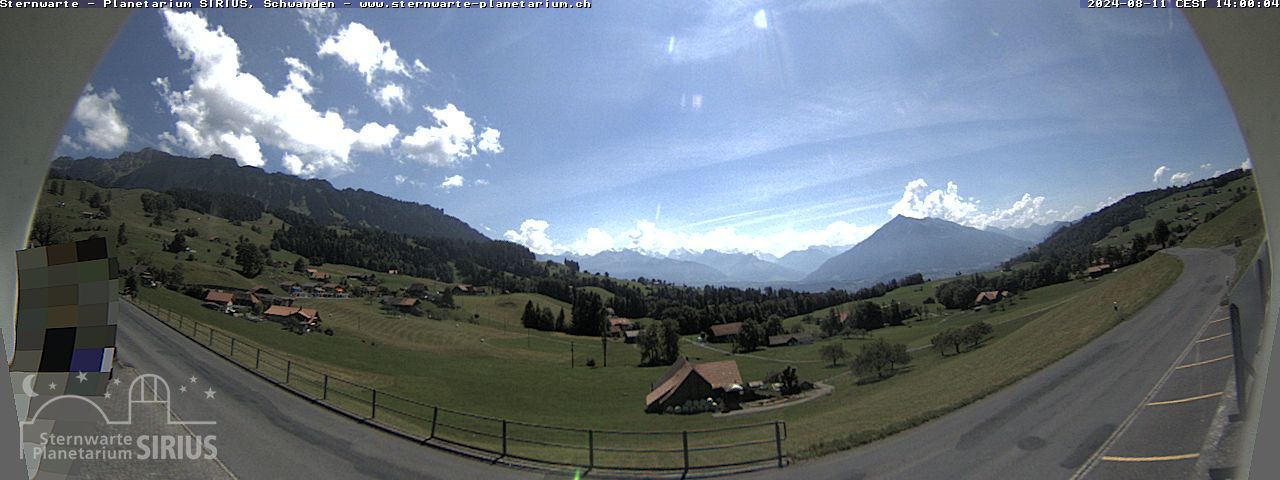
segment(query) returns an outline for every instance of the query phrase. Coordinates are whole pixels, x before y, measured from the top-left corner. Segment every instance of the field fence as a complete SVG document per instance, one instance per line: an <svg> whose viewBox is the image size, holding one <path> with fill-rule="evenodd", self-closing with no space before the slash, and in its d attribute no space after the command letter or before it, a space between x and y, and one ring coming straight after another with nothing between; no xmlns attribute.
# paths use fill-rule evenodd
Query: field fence
<svg viewBox="0 0 1280 480"><path fill-rule="evenodd" d="M574 469L650 472L730 472L786 465L782 444L787 435L785 422L777 421L710 429L669 431L626 431L564 427L523 422L465 412L422 402L376 389L321 370L153 304L135 299L132 303L156 319L218 355L267 380L346 415L419 442L513 464L531 464Z"/></svg>

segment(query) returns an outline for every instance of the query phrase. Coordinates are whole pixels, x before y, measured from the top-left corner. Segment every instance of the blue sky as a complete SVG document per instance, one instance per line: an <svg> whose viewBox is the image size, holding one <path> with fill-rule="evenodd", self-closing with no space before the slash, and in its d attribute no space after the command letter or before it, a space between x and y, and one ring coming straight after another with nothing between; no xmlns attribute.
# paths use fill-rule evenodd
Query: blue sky
<svg viewBox="0 0 1280 480"><path fill-rule="evenodd" d="M98 68L69 122L58 155L108 156L149 146L196 157L219 152L249 164L438 206L494 238L509 238L542 253L634 248L661 253L679 249L782 253L811 246L855 244L897 214L940 217L982 229L1075 219L1129 193L1201 178L1239 167L1247 155L1221 87L1185 20L1176 10L1100 11L1079 8L1078 2L810 1L598 2L590 10L251 11L181 12L138 10Z"/></svg>

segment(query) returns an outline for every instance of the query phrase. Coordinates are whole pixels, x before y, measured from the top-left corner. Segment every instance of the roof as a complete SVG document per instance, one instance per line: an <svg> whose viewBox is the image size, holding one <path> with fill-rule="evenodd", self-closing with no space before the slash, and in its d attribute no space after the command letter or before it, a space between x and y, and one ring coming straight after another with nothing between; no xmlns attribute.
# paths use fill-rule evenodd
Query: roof
<svg viewBox="0 0 1280 480"><path fill-rule="evenodd" d="M626 338L638 338L641 334L643 330L626 330L622 332Z"/></svg>
<svg viewBox="0 0 1280 480"><path fill-rule="evenodd" d="M732 360L705 363L696 365L689 363L685 357L681 357L666 373L658 382L658 386L646 395L645 403L648 407L665 400L678 390L679 386L687 381L702 381L710 385L712 389L727 389L734 385L742 385L743 383L736 361Z"/></svg>
<svg viewBox="0 0 1280 480"><path fill-rule="evenodd" d="M634 323L630 319L621 317L615 317L608 320L610 326L630 326Z"/></svg>
<svg viewBox="0 0 1280 480"><path fill-rule="evenodd" d="M400 298L395 301L394 305L402 307L411 307L416 306L419 302L419 300L414 298Z"/></svg>
<svg viewBox="0 0 1280 480"><path fill-rule="evenodd" d="M1087 273L1094 273L1106 271L1112 268L1110 264L1103 264L1099 265L1093 266L1087 268Z"/></svg>
<svg viewBox="0 0 1280 480"><path fill-rule="evenodd" d="M710 383L714 389L727 389L733 385L743 385L742 378L735 360L726 360L724 361L712 362L693 365L693 369Z"/></svg>
<svg viewBox="0 0 1280 480"><path fill-rule="evenodd" d="M999 300L1010 295L1007 291L985 291L983 292L979 292L975 299L975 303L979 303L984 301L991 302Z"/></svg>
<svg viewBox="0 0 1280 480"><path fill-rule="evenodd" d="M234 302L234 293L211 290L205 296L204 300L208 302L227 304Z"/></svg>
<svg viewBox="0 0 1280 480"><path fill-rule="evenodd" d="M472 285L468 284L459 284L454 287L454 288L461 291L468 291L472 289Z"/></svg>
<svg viewBox="0 0 1280 480"><path fill-rule="evenodd" d="M812 339L811 335L804 333L799 334L786 334L771 336L768 339L768 346L778 346L785 345L792 339L802 343L810 341Z"/></svg>
<svg viewBox="0 0 1280 480"><path fill-rule="evenodd" d="M658 382L658 386L646 395L645 402L647 408L659 402L667 397L676 390L679 385L683 383L694 370L682 356L681 360L677 361L662 379Z"/></svg>
<svg viewBox="0 0 1280 480"><path fill-rule="evenodd" d="M743 322L734 322L732 323L713 325L710 328L714 337L718 337L739 334L743 326Z"/></svg>
<svg viewBox="0 0 1280 480"><path fill-rule="evenodd" d="M308 320L312 320L318 317L318 311L314 309L294 307L278 305L273 305L264 312L264 315L271 316L280 316L285 317L295 315L300 315Z"/></svg>

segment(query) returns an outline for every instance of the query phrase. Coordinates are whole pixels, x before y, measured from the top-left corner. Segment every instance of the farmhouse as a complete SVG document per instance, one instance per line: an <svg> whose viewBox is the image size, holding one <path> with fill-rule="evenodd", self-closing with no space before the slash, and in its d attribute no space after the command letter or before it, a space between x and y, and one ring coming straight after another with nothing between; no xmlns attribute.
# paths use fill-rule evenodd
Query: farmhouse
<svg viewBox="0 0 1280 480"><path fill-rule="evenodd" d="M635 329L635 325L629 318L616 317L608 319L609 325L608 332L610 336L617 337L625 337L625 333Z"/></svg>
<svg viewBox="0 0 1280 480"><path fill-rule="evenodd" d="M711 332L711 336L710 341L715 342L731 342L741 331L743 326L743 322L732 322L734 323L720 324L710 326Z"/></svg>
<svg viewBox="0 0 1280 480"><path fill-rule="evenodd" d="M412 297L419 298L419 299L426 295L427 291L427 287L421 283L415 283L408 286L405 291L406 296Z"/></svg>
<svg viewBox="0 0 1280 480"><path fill-rule="evenodd" d="M259 299L257 295L251 292L235 292L233 295L233 303L234 305L252 308L261 306L263 302Z"/></svg>
<svg viewBox="0 0 1280 480"><path fill-rule="evenodd" d="M736 407L743 389L743 382L736 361L730 360L693 365L685 357L681 357L659 380L656 387L645 398L645 412L654 413L680 409L688 402L712 399L721 405L725 411Z"/></svg>
<svg viewBox="0 0 1280 480"><path fill-rule="evenodd" d="M974 305L977 306L992 304L1010 296L1009 291L985 291L978 293L975 299Z"/></svg>
<svg viewBox="0 0 1280 480"><path fill-rule="evenodd" d="M774 347L793 346L801 344L811 344L815 340L811 334L803 333L799 334L787 334L771 336L768 339L768 347Z"/></svg>
<svg viewBox="0 0 1280 480"><path fill-rule="evenodd" d="M1113 271L1113 267L1109 264L1101 264L1086 268L1086 273L1089 278L1097 278Z"/></svg>
<svg viewBox="0 0 1280 480"><path fill-rule="evenodd" d="M295 331L305 332L318 329L322 321L317 310L308 308L304 308L283 306L276 305L269 308L263 313L266 319L280 323Z"/></svg>
<svg viewBox="0 0 1280 480"><path fill-rule="evenodd" d="M318 281L327 281L330 277L329 273L321 272L312 268L306 269L308 278Z"/></svg>
<svg viewBox="0 0 1280 480"><path fill-rule="evenodd" d="M475 287L469 284L459 284L452 288L452 293L455 295L477 295L481 293L480 287Z"/></svg>
<svg viewBox="0 0 1280 480"><path fill-rule="evenodd" d="M213 304L225 309L234 303L235 297L233 293L214 290L209 290L203 299L206 304Z"/></svg>
<svg viewBox="0 0 1280 480"><path fill-rule="evenodd" d="M418 298L407 297L401 298L389 297L383 302L388 306L394 308L403 313L411 313L414 308L417 307L420 302Z"/></svg>
<svg viewBox="0 0 1280 480"><path fill-rule="evenodd" d="M623 332L623 336L625 343L634 343L638 340L642 333L642 330L627 330Z"/></svg>

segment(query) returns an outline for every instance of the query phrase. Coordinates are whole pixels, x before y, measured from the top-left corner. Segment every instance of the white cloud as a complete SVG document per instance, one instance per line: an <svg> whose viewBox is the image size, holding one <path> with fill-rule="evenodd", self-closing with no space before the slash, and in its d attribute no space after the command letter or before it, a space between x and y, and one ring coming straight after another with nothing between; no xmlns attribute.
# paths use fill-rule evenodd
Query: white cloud
<svg viewBox="0 0 1280 480"><path fill-rule="evenodd" d="M376 74L382 73L412 76L408 69L396 50L392 48L390 42L384 42L369 28L360 23L352 22L333 35L326 38L320 46L317 55L322 57L331 55L336 56L346 64L364 75L366 84L372 85Z"/></svg>
<svg viewBox="0 0 1280 480"><path fill-rule="evenodd" d="M403 107L407 107L407 102L403 87L394 83L390 83L377 90L374 95L376 101L387 110L391 110L398 106Z"/></svg>
<svg viewBox="0 0 1280 480"><path fill-rule="evenodd" d="M478 179L473 182L475 186L486 186L490 184L489 180L483 179Z"/></svg>
<svg viewBox="0 0 1280 480"><path fill-rule="evenodd" d="M83 147L73 140L71 136L62 134L59 144L71 149L79 151L83 149Z"/></svg>
<svg viewBox="0 0 1280 480"><path fill-rule="evenodd" d="M521 224L518 231L508 230L503 234L504 238L512 242L520 244L525 246L535 253L546 254L559 253L547 233L550 226L548 222L544 220L532 219L526 219Z"/></svg>
<svg viewBox="0 0 1280 480"><path fill-rule="evenodd" d="M406 176L402 175L395 175L393 178L396 184L397 185L401 185L407 181L408 179Z"/></svg>
<svg viewBox="0 0 1280 480"><path fill-rule="evenodd" d="M500 131L488 127L478 138L471 118L451 103L442 108L425 107L432 115L436 124L429 127L417 126L414 133L401 140L400 152L408 158L435 166L452 166L477 154L478 150L496 154L503 150L499 141Z"/></svg>
<svg viewBox="0 0 1280 480"><path fill-rule="evenodd" d="M1251 158L1247 158L1241 163L1239 168L1243 170L1252 170L1253 168L1253 164L1251 160Z"/></svg>
<svg viewBox="0 0 1280 480"><path fill-rule="evenodd" d="M124 147L128 140L129 128L114 105L120 100L120 95L113 89L107 92L95 93L93 88L90 84L76 103L72 116L83 128L84 132L80 139L84 143L99 150L112 150Z"/></svg>
<svg viewBox="0 0 1280 480"><path fill-rule="evenodd" d="M632 228L612 234L600 228L592 227L587 229L584 235L566 244L555 242L548 233L550 226L545 220L529 219L523 222L518 231L508 230L503 236L509 240L524 245L536 253L545 254L575 253L589 255L608 250L630 249L657 255L667 255L682 251L701 252L711 250L724 252L765 253L780 256L792 251L805 249L815 245L842 246L856 244L871 235L879 226L860 226L841 221L834 222L821 229L804 230L788 229L766 234L757 235L741 233L732 227L720 227L710 231L690 233L667 230L648 220L637 220Z"/></svg>
<svg viewBox="0 0 1280 480"><path fill-rule="evenodd" d="M313 73L310 67L302 63L299 59L291 57L285 57L285 63L290 67L290 71L287 76L288 80L288 87L296 91L305 96L311 94L314 90L308 79Z"/></svg>
<svg viewBox="0 0 1280 480"><path fill-rule="evenodd" d="M1204 163L1200 165L1200 169L1202 170L1206 170L1206 171L1212 168L1213 167L1213 163Z"/></svg>
<svg viewBox="0 0 1280 480"><path fill-rule="evenodd" d="M1191 177L1190 173L1186 172L1178 172L1173 174L1169 178L1169 182L1174 185L1182 185L1188 182Z"/></svg>
<svg viewBox="0 0 1280 480"><path fill-rule="evenodd" d="M1152 178L1154 183L1159 183L1163 175L1169 171L1168 167L1162 165L1155 170Z"/></svg>
<svg viewBox="0 0 1280 480"><path fill-rule="evenodd" d="M375 123L366 123L357 134L357 138L353 147L363 151L380 151L385 148L390 147L395 138L399 135L399 130L395 125L389 124L385 126Z"/></svg>
<svg viewBox="0 0 1280 480"><path fill-rule="evenodd" d="M176 121L174 131L161 134L161 143L200 155L222 153L235 157L241 165L264 165L261 145L268 145L283 151L282 164L292 174L309 177L338 175L353 170L349 155L353 145L361 140L361 135L346 126L341 115L334 111L318 112L304 97L310 83L304 83L309 69L299 61L286 61L297 78L291 78L281 91L272 94L255 75L241 71L240 52L237 42L217 26L212 26L198 13L167 10L161 12L166 23L166 37L178 52L179 58L191 62L191 85L185 90L173 90L167 77L154 81Z"/></svg>
<svg viewBox="0 0 1280 480"><path fill-rule="evenodd" d="M927 182L919 178L906 183L902 197L887 211L891 215L899 215L912 218L937 218L972 227L983 229L990 227L1005 228L1022 228L1038 224L1044 224L1063 219L1065 215L1053 210L1044 208L1045 197L1026 193L1008 208L983 211L979 201L972 198L962 197L959 193L959 186L949 181L944 189L929 190Z"/></svg>
<svg viewBox="0 0 1280 480"><path fill-rule="evenodd" d="M419 59L415 59L413 65L415 70L422 73L429 73L430 69Z"/></svg>
<svg viewBox="0 0 1280 480"><path fill-rule="evenodd" d="M439 187L446 190L463 186L465 180L463 176L459 175L453 175L445 178Z"/></svg>

